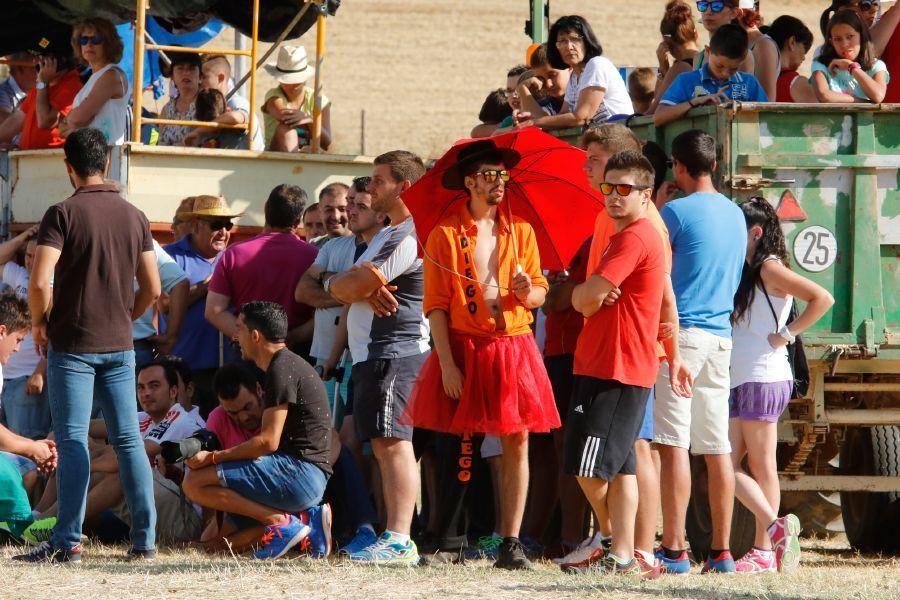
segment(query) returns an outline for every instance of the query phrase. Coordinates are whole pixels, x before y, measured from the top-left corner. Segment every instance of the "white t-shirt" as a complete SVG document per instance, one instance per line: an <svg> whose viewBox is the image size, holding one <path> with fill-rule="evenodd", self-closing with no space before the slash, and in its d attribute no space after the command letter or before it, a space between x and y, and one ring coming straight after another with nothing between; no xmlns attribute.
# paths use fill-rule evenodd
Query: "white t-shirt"
<svg viewBox="0 0 900 600"><path fill-rule="evenodd" d="M188 438L196 431L205 427L205 422L199 415L199 410L186 411L176 402L159 424L154 424L152 418L146 413L142 411L138 413L140 432L143 440L150 441L160 444L165 441L174 441Z"/></svg>
<svg viewBox="0 0 900 600"><path fill-rule="evenodd" d="M354 235L330 239L321 247L314 263L326 272L338 273L349 270L353 266L357 245L362 242ZM310 351L310 355L315 358L325 360L330 356L337 329L337 321L342 311L342 306L316 309L314 315L314 333Z"/></svg>
<svg viewBox="0 0 900 600"><path fill-rule="evenodd" d="M595 87L605 89L604 99L591 121L593 123L604 122L613 116L622 114L631 115L635 112L627 88L626 84L618 70L610 60L602 56L598 56L589 60L581 74L571 73L564 98L570 112L574 111L581 93L585 89Z"/></svg>
<svg viewBox="0 0 900 600"><path fill-rule="evenodd" d="M8 379L15 379L25 376L31 376L40 361L40 357L35 348L30 332L22 341L19 351L10 355L3 376ZM27 269L13 262L7 262L3 268L2 277L2 283L13 289L20 298L27 299L27 295L30 276Z"/></svg>
<svg viewBox="0 0 900 600"><path fill-rule="evenodd" d="M229 111L242 112L249 123L250 104L248 100L237 93L227 100L227 107ZM254 130L252 133L252 150L257 151L263 151L265 148L262 132L261 123L258 113L254 120Z"/></svg>

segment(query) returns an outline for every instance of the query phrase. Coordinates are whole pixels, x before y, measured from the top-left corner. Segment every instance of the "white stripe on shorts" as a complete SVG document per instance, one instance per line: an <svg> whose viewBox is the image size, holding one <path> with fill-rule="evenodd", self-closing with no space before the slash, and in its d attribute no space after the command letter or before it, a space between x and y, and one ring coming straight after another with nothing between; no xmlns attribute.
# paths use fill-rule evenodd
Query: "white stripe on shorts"
<svg viewBox="0 0 900 600"><path fill-rule="evenodd" d="M593 477L593 468L600 446L600 440L597 438L589 435L586 439L579 471L579 475L583 477Z"/></svg>
<svg viewBox="0 0 900 600"><path fill-rule="evenodd" d="M391 379L385 394L386 398L383 413L383 428L385 437L391 437L393 433L393 403L395 383L398 375L396 373L392 379Z"/></svg>

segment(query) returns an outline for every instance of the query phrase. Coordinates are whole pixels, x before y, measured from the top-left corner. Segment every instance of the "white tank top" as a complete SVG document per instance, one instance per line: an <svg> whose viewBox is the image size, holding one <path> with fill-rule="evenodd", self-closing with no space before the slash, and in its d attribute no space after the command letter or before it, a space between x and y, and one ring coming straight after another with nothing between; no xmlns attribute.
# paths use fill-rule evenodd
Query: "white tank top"
<svg viewBox="0 0 900 600"><path fill-rule="evenodd" d="M89 127L95 128L103 132L110 145L122 145L126 140L127 120L130 98L129 94L130 85L123 71L114 64L109 64L91 75L91 76L76 96L73 102L73 108L79 106L90 93L98 80L110 69L114 69L120 80L123 90L122 98L110 98L100 109L96 114Z"/></svg>
<svg viewBox="0 0 900 600"><path fill-rule="evenodd" d="M733 327L733 347L731 355L731 389L748 382L769 383L784 381L793 381L793 375L788 358L786 346L776 350L772 348L768 341L768 335L776 332L787 324L793 301L792 296L782 297L768 295L778 318L777 324L761 287L757 287L752 303L741 319ZM766 260L779 260L772 257Z"/></svg>

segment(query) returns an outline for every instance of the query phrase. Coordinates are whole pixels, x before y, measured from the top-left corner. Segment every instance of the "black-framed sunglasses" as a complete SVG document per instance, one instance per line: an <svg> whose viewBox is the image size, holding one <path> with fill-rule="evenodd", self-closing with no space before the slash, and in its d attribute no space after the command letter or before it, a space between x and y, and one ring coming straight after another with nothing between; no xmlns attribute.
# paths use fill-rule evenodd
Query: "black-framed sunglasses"
<svg viewBox="0 0 900 600"><path fill-rule="evenodd" d="M623 197L629 196L634 190L642 191L651 188L647 186L638 186L630 184L615 184L607 182L602 182L600 185L600 191L605 196L613 195L614 190L616 195Z"/></svg>
<svg viewBox="0 0 900 600"><path fill-rule="evenodd" d="M860 0L856 6L861 10L867 12L873 10L877 10L881 4L876 0Z"/></svg>
<svg viewBox="0 0 900 600"><path fill-rule="evenodd" d="M721 1L713 1L701 0L696 2L698 12L703 13L707 12L708 9L713 13L721 13L724 9L725 3Z"/></svg>
<svg viewBox="0 0 900 600"><path fill-rule="evenodd" d="M213 231L217 231L221 229L225 229L226 231L230 231L234 225L231 220L225 219L220 219L216 220L206 220L210 227Z"/></svg>
<svg viewBox="0 0 900 600"><path fill-rule="evenodd" d="M474 173L472 177L481 175L487 183L494 183L498 178L507 183L510 179L509 171L505 170L487 170Z"/></svg>
<svg viewBox="0 0 900 600"><path fill-rule="evenodd" d="M80 46L92 45L96 46L101 45L105 42L105 38L101 36L97 35L91 36L81 35L78 40Z"/></svg>

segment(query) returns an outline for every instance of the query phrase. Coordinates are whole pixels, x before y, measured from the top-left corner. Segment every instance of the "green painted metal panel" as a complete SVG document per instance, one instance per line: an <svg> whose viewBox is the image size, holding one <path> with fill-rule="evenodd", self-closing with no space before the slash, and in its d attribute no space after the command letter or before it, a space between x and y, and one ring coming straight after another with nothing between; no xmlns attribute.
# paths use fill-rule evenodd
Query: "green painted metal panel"
<svg viewBox="0 0 900 600"><path fill-rule="evenodd" d="M824 358L832 345L858 345L881 357L896 356L900 349L900 106L849 106L758 104L733 107L706 107L692 111L686 118L657 130L649 117L633 119L629 125L643 139L654 140L668 150L675 135L694 127L711 133L719 143L719 163L716 178L719 189L739 203L754 195L762 195L779 210L794 268L829 290L836 297L833 309L804 335L811 359Z"/></svg>

